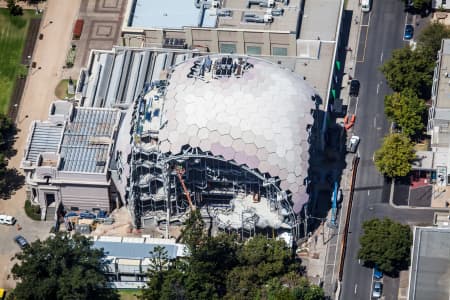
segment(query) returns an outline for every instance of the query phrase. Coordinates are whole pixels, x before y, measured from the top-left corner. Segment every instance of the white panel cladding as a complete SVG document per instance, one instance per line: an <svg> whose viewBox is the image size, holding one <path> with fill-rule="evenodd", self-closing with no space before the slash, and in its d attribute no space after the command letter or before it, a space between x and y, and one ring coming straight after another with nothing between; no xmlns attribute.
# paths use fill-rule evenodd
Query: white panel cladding
<svg viewBox="0 0 450 300"><path fill-rule="evenodd" d="M110 207L110 203L109 196L108 187L100 186L81 186L68 185L60 187L61 191L62 201L66 209L70 209L70 207L77 207L81 210L91 210L95 208L103 209L109 211Z"/></svg>

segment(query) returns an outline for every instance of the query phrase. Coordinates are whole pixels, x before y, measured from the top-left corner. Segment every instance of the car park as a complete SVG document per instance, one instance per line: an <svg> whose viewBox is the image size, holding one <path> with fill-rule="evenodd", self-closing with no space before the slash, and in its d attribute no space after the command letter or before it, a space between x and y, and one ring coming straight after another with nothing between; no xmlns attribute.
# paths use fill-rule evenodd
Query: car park
<svg viewBox="0 0 450 300"><path fill-rule="evenodd" d="M357 97L359 94L360 84L359 80L353 79L350 83L349 95L355 97Z"/></svg>
<svg viewBox="0 0 450 300"><path fill-rule="evenodd" d="M12 216L6 215L0 215L0 224L13 225L16 223L16 219Z"/></svg>
<svg viewBox="0 0 450 300"><path fill-rule="evenodd" d="M372 298L377 298L375 299L381 298L382 292L382 283L380 282L375 282L373 283L372 292Z"/></svg>
<svg viewBox="0 0 450 300"><path fill-rule="evenodd" d="M22 236L20 235L18 235L14 237L14 241L18 244L21 249L24 249L29 246L29 244L26 239Z"/></svg>
<svg viewBox="0 0 450 300"><path fill-rule="evenodd" d="M352 136L349 141L347 145L347 152L354 153L356 152L359 144L360 140L359 136Z"/></svg>
<svg viewBox="0 0 450 300"><path fill-rule="evenodd" d="M414 27L410 24L407 24L405 27L404 35L404 39L407 40L409 40L413 38L414 31Z"/></svg>

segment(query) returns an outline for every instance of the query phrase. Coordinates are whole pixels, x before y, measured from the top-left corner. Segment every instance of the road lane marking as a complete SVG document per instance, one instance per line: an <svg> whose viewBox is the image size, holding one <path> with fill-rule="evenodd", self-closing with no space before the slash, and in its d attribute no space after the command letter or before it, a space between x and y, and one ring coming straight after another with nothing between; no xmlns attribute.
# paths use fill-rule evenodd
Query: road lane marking
<svg viewBox="0 0 450 300"><path fill-rule="evenodd" d="M383 54L384 54L382 50L380 58L380 62L384 61L383 60Z"/></svg>
<svg viewBox="0 0 450 300"><path fill-rule="evenodd" d="M368 196L370 196L370 190L367 191Z"/></svg>
<svg viewBox="0 0 450 300"><path fill-rule="evenodd" d="M377 127L376 124L377 126L376 121L377 117L375 115L373 123L375 130Z"/></svg>
<svg viewBox="0 0 450 300"><path fill-rule="evenodd" d="M376 92L378 96L379 92L380 85L378 82L377 87L377 92Z"/></svg>
<svg viewBox="0 0 450 300"><path fill-rule="evenodd" d="M355 294L357 294L357 284L355 284L354 293Z"/></svg>
<svg viewBox="0 0 450 300"><path fill-rule="evenodd" d="M374 279L374 277L372 273L371 280L371 285L370 290L369 299L372 299L372 291Z"/></svg>

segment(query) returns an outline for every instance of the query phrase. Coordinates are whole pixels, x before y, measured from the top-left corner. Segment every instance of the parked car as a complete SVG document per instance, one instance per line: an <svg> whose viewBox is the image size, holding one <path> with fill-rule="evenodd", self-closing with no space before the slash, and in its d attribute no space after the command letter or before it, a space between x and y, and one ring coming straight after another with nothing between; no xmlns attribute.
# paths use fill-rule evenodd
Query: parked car
<svg viewBox="0 0 450 300"><path fill-rule="evenodd" d="M13 225L16 223L16 219L12 216L6 215L0 215L0 224Z"/></svg>
<svg viewBox="0 0 450 300"><path fill-rule="evenodd" d="M359 94L360 84L359 80L353 79L350 83L349 95L355 97L357 97Z"/></svg>
<svg viewBox="0 0 450 300"><path fill-rule="evenodd" d="M404 39L407 40L409 40L413 38L414 31L414 27L410 24L407 24L405 27L404 35Z"/></svg>
<svg viewBox="0 0 450 300"><path fill-rule="evenodd" d="M3 300L5 298L6 292L3 288L0 288L0 300Z"/></svg>
<svg viewBox="0 0 450 300"><path fill-rule="evenodd" d="M382 292L382 283L380 282L374 282L373 284L372 293L372 297L375 298L381 298Z"/></svg>
<svg viewBox="0 0 450 300"><path fill-rule="evenodd" d="M359 136L352 136L349 141L347 145L347 152L354 153L355 153L358 147L360 140Z"/></svg>
<svg viewBox="0 0 450 300"><path fill-rule="evenodd" d="M373 270L373 275L374 279L377 279L378 280L382 278L383 276L383 274L377 267L376 265Z"/></svg>
<svg viewBox="0 0 450 300"><path fill-rule="evenodd" d="M22 236L20 235L18 235L14 237L14 241L18 244L21 249L24 249L29 246L29 244L26 239Z"/></svg>

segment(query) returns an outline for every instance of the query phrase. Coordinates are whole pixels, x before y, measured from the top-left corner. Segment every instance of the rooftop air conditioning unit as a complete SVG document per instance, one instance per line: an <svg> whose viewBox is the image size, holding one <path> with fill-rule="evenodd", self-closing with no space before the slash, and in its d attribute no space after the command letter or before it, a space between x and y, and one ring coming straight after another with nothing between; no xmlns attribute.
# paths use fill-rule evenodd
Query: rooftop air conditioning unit
<svg viewBox="0 0 450 300"><path fill-rule="evenodd" d="M215 0L213 1L212 2L212 7L215 8L220 8L220 2L216 0Z"/></svg>

